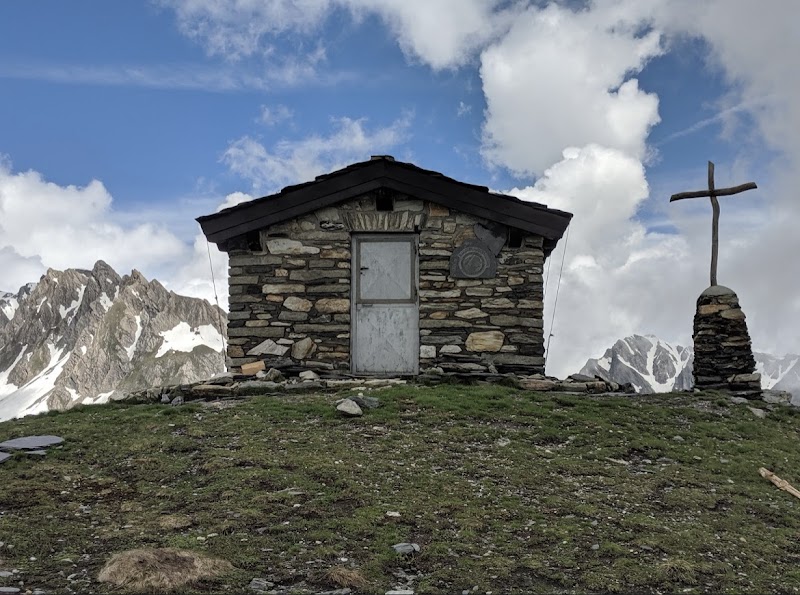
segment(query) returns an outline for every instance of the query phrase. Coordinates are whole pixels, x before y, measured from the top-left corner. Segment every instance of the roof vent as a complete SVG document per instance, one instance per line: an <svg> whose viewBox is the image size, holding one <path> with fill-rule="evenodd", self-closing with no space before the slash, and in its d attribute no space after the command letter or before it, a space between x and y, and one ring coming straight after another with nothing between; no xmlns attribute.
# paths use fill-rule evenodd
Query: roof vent
<svg viewBox="0 0 800 595"><path fill-rule="evenodd" d="M372 155L370 160L379 160L384 159L390 161L395 161L394 157L390 155Z"/></svg>

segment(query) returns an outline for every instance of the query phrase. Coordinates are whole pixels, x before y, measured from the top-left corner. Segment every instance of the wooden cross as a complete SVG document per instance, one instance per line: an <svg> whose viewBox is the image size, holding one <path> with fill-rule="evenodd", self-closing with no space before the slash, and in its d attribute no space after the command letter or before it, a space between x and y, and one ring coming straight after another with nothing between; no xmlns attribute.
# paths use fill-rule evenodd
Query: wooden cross
<svg viewBox="0 0 800 595"><path fill-rule="evenodd" d="M718 238L720 208L717 197L737 194L747 190L756 189L757 185L753 182L749 182L738 186L721 189L715 189L714 178L714 162L708 161L708 190L683 192L672 195L669 202L684 199L706 197L710 197L713 210L712 227L712 247L710 276L711 286L717 285Z"/></svg>

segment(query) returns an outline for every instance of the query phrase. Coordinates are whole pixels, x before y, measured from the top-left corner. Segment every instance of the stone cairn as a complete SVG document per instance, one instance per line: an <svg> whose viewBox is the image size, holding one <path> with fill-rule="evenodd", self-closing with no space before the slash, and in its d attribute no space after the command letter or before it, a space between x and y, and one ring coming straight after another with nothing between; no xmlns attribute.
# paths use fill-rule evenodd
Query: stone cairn
<svg viewBox="0 0 800 595"><path fill-rule="evenodd" d="M755 373L755 364L744 314L740 307L737 295L729 288L719 285L712 285L701 294L697 301L697 310L694 320L693 337L695 354L693 372L695 389L717 389L728 390L746 398L757 399L761 396L760 374Z"/></svg>

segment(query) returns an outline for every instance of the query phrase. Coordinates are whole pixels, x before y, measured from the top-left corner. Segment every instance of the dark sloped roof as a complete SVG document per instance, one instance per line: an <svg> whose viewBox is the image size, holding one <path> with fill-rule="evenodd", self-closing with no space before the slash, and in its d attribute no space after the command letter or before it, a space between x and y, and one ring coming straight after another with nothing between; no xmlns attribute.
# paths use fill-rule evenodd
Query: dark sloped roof
<svg viewBox="0 0 800 595"><path fill-rule="evenodd" d="M313 181L283 188L280 192L231 207L216 213L196 218L208 240L218 244L251 231L258 230L361 195L379 188L386 188L527 232L545 237L545 251L549 253L564 233L572 217L571 213L548 208L542 204L522 201L514 197L491 192L487 187L464 183L445 176L441 173L420 168L410 163L399 162L388 156L377 156L368 161L356 163L339 170L318 177Z"/></svg>

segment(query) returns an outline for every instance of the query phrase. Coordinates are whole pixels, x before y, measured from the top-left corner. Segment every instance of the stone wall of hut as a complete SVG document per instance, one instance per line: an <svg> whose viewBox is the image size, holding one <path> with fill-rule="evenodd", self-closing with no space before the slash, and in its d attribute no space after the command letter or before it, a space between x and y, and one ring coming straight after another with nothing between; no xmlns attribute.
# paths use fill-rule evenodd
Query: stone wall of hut
<svg viewBox="0 0 800 595"><path fill-rule="evenodd" d="M451 371L544 372L542 267L544 260L541 236L529 235L516 238L517 247L504 246L497 256L497 273L489 279L455 279L450 276L450 255L465 240L475 238L475 224L491 225L485 220L432 203L407 197L394 197L391 211L377 210L374 193L261 230L254 250L233 249L229 251L229 366L234 370L249 362L287 360L312 368L348 371L350 367L351 234L363 232L398 232L419 234L420 371L435 366Z"/></svg>

